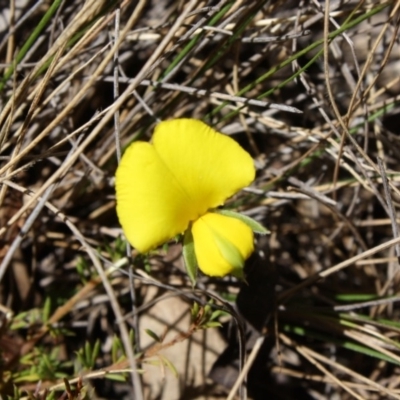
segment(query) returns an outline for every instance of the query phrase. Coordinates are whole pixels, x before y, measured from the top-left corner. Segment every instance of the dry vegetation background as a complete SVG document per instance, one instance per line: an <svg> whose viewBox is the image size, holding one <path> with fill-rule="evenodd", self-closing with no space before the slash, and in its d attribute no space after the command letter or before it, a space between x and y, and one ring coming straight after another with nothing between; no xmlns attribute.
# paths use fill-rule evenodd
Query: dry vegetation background
<svg viewBox="0 0 400 400"><path fill-rule="evenodd" d="M0 399L215 399L219 398L290 399L400 399L400 326L398 305L400 240L397 226L400 203L400 84L399 1L302 1L228 0L50 1L0 0L0 130ZM256 251L246 265L247 285L230 278L216 279L202 276L193 291L181 260L181 244L173 242L145 257L127 249L115 212L114 173L122 150L135 139L149 140L156 121L181 116L199 118L236 139L253 155L257 168L257 180L226 205L254 217L272 231L268 237L258 238ZM221 321L222 328L210 327L212 319ZM247 378L238 375L241 368L249 372ZM200 306L191 313L194 302Z"/></svg>

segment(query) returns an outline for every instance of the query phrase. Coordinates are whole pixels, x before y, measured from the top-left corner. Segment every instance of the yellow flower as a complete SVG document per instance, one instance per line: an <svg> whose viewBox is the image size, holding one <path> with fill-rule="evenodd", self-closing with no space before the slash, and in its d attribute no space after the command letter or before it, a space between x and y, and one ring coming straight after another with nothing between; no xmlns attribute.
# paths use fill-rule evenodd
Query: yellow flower
<svg viewBox="0 0 400 400"><path fill-rule="evenodd" d="M228 198L252 182L255 176L255 170L252 157L232 139L217 132L199 120L189 119L176 119L163 122L157 125L151 143L139 141L129 146L122 158L116 173L116 185L117 213L124 232L129 242L141 253L145 253L185 231L190 235L189 242L193 239L193 247L199 268L207 275L222 276L232 273L240 276L245 260L253 252L253 232L247 221L215 210L219 206Z"/></svg>

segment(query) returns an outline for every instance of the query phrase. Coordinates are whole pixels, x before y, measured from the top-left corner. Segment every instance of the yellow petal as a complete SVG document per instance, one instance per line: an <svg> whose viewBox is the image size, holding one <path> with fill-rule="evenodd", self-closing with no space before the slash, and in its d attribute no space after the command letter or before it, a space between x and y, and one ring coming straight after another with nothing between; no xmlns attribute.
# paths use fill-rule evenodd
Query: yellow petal
<svg viewBox="0 0 400 400"><path fill-rule="evenodd" d="M212 276L224 276L231 273L240 275L244 265L244 261L250 256L254 249L253 238L253 233L250 227L238 219L215 213L207 213L194 222L192 228L195 252L199 267L204 274Z"/></svg>
<svg viewBox="0 0 400 400"><path fill-rule="evenodd" d="M174 177L158 155L153 145L145 142L135 142L127 149L122 158L116 174L117 213L124 232L129 242L140 252L146 252L152 248L168 240L186 229L189 221L196 216L188 206L189 198L182 190Z"/></svg>
<svg viewBox="0 0 400 400"><path fill-rule="evenodd" d="M237 191L251 183L254 178L255 172L252 158L232 139L217 132L200 121L191 119L175 119L158 124L153 137L153 143L135 142L125 152L116 173L117 214L126 236L130 243L141 252L145 252L185 231L191 221L206 213L208 209L217 207Z"/></svg>
<svg viewBox="0 0 400 400"><path fill-rule="evenodd" d="M156 128L153 139L154 146L162 159L180 183L191 200L191 206L196 210L198 215L202 215L209 209L222 205L225 200L253 181L255 176L255 170L252 158L238 143L229 137L219 133L201 121L193 119L176 119L160 123Z"/></svg>

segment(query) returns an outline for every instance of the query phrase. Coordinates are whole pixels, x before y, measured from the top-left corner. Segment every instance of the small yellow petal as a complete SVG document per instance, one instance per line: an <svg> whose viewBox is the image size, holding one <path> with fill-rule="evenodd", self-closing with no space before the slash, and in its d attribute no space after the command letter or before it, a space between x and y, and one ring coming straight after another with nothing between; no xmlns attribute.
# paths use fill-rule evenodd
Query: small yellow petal
<svg viewBox="0 0 400 400"><path fill-rule="evenodd" d="M231 273L239 275L244 265L244 261L250 256L254 249L253 238L253 232L247 225L238 219L214 213L207 213L193 223L192 230L195 252L200 269L204 274L212 276L224 276Z"/></svg>
<svg viewBox="0 0 400 400"><path fill-rule="evenodd" d="M205 214L209 209L219 206L229 197L250 183L254 178L255 172L252 157L232 139L217 132L200 121L192 119L175 119L158 124L153 137L153 143L135 142L125 152L116 173L117 214L128 241L140 252L146 252L185 231L190 222Z"/></svg>

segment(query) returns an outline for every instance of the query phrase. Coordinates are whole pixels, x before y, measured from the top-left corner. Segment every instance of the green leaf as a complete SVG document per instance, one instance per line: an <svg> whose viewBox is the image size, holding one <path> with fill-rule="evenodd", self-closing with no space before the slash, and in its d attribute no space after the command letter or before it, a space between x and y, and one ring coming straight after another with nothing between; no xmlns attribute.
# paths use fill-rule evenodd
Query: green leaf
<svg viewBox="0 0 400 400"><path fill-rule="evenodd" d="M127 381L126 377L122 374L117 374L109 373L105 375L105 378L111 380L119 382L125 382Z"/></svg>
<svg viewBox="0 0 400 400"><path fill-rule="evenodd" d="M221 316L225 316L229 315L226 311L220 310L216 310L215 312L214 310L210 318L210 321L213 321L221 317Z"/></svg>
<svg viewBox="0 0 400 400"><path fill-rule="evenodd" d="M208 318L210 315L212 311L212 307L211 309L213 303L212 300L211 301L207 303L204 307L204 313L203 313L205 318Z"/></svg>
<svg viewBox="0 0 400 400"><path fill-rule="evenodd" d="M216 321L210 321L208 322L203 325L202 326L203 329L209 328L222 327L222 324Z"/></svg>
<svg viewBox="0 0 400 400"><path fill-rule="evenodd" d="M162 342L160 338L156 333L149 329L145 329L145 332L153 339L157 342L161 343Z"/></svg>
<svg viewBox="0 0 400 400"><path fill-rule="evenodd" d="M270 233L270 231L265 228L259 223L253 219L249 217L239 213L233 211L220 209L216 209L215 212L222 215L235 218L241 221L251 228L253 232L263 235Z"/></svg>
<svg viewBox="0 0 400 400"><path fill-rule="evenodd" d="M165 366L170 369L170 370L177 379L179 375L178 372L173 364L165 357L161 355L158 355L158 356L162 361Z"/></svg>
<svg viewBox="0 0 400 400"><path fill-rule="evenodd" d="M98 356L100 351L100 341L97 339L92 350L91 358L90 362L91 368L94 368Z"/></svg>
<svg viewBox="0 0 400 400"><path fill-rule="evenodd" d="M199 312L200 308L198 303L194 302L194 303L191 309L191 320L194 321L197 319L197 316Z"/></svg>
<svg viewBox="0 0 400 400"><path fill-rule="evenodd" d="M50 317L51 313L52 304L51 303L51 299L50 297L46 297L43 309L43 319L44 323L47 323Z"/></svg>
<svg viewBox="0 0 400 400"><path fill-rule="evenodd" d="M365 294L361 293L357 294L352 294L348 293L350 294L339 294L335 296L336 299L340 301L346 302L365 301L377 300L383 298L375 294Z"/></svg>
<svg viewBox="0 0 400 400"><path fill-rule="evenodd" d="M187 229L184 235L183 248L183 254L186 270L194 288L196 284L198 266L197 259L195 253L193 237L191 230Z"/></svg>

